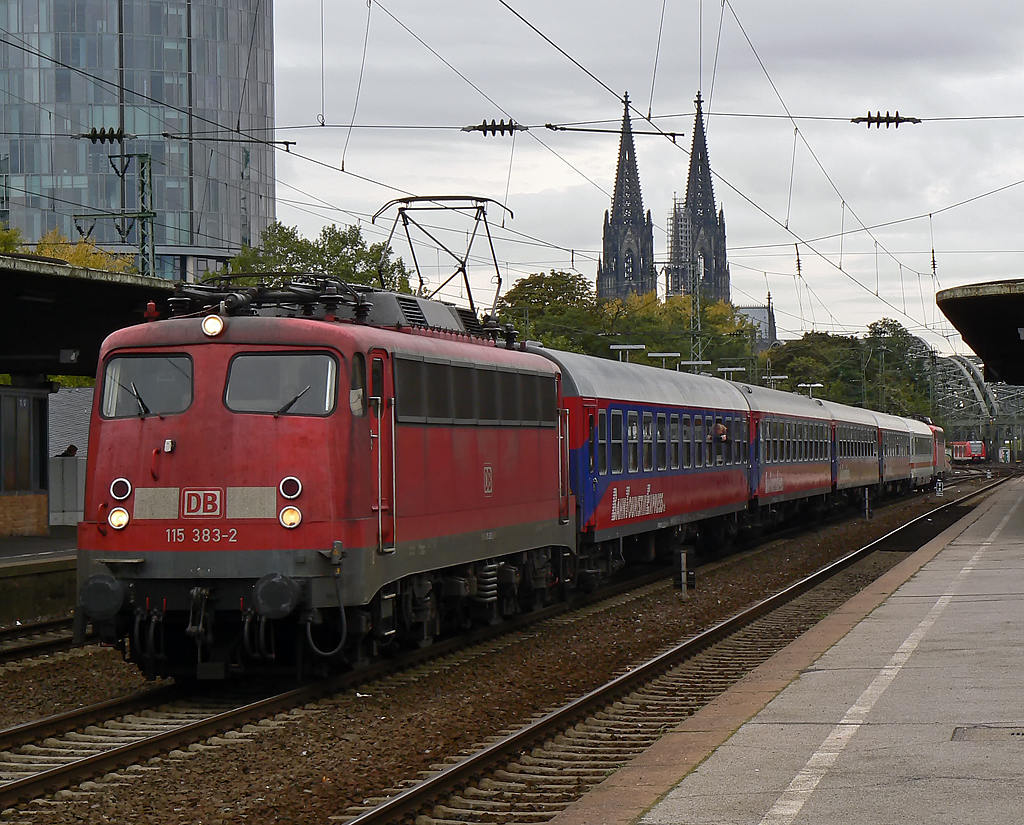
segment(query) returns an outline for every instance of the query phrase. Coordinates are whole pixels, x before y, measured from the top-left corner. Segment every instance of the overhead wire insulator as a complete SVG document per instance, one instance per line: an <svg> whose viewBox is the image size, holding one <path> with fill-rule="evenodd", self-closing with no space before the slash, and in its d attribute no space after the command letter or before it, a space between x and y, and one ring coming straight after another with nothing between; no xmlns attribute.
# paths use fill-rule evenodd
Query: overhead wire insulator
<svg viewBox="0 0 1024 825"><path fill-rule="evenodd" d="M879 129L883 123L888 129L891 124L896 128L902 123L921 123L920 118L901 116L897 110L894 114L890 114L888 110L884 116L878 110L873 115L869 110L866 117L858 117L851 119L851 123L865 123L870 130L872 125Z"/></svg>
<svg viewBox="0 0 1024 825"><path fill-rule="evenodd" d="M462 131L469 132L477 131L481 132L485 135L499 135L512 134L517 131L527 131L528 127L522 125L517 123L511 119L507 122L503 119L499 121L491 120L489 124L485 119L481 124L462 127Z"/></svg>
<svg viewBox="0 0 1024 825"><path fill-rule="evenodd" d="M98 128L93 127L90 131L79 136L87 138L93 143L122 143L125 139L132 136L126 134L123 128Z"/></svg>

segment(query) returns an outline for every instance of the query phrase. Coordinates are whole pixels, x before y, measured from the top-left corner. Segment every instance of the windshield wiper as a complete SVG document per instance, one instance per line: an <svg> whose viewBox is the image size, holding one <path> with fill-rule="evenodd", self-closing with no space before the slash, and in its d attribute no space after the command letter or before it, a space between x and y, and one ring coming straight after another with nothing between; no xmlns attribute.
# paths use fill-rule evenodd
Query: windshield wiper
<svg viewBox="0 0 1024 825"><path fill-rule="evenodd" d="M289 401L273 414L277 417L285 413L312 387L308 385L303 389Z"/></svg>
<svg viewBox="0 0 1024 825"><path fill-rule="evenodd" d="M131 382L131 390L140 408L140 415L150 414L151 411L144 401L136 386L135 382Z"/></svg>

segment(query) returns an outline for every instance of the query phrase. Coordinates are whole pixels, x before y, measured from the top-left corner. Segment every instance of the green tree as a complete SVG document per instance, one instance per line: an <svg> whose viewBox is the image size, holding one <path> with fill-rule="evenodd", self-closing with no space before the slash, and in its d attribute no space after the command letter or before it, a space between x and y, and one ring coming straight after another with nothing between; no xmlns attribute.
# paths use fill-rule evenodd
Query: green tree
<svg viewBox="0 0 1024 825"><path fill-rule="evenodd" d="M846 404L907 416L929 413L929 357L926 347L897 322L889 318L870 324L867 336L862 338L811 332L772 350L762 363L767 369L767 357L771 358L771 369L774 374L786 374L790 378L779 388L797 391L799 383L823 383L823 388L815 392L815 396Z"/></svg>
<svg viewBox="0 0 1024 825"><path fill-rule="evenodd" d="M262 233L260 247L246 248L228 262L228 272L233 275L258 274L303 273L332 277L348 282L378 286L382 277L385 288L410 293L409 274L401 258L393 259L391 249L382 243L367 245L358 226L339 227L332 224L323 227L316 238L308 239L299 234L297 227L290 227L275 221Z"/></svg>
<svg viewBox="0 0 1024 825"><path fill-rule="evenodd" d="M603 326L593 285L581 274L553 270L548 273L534 274L520 280L499 300L495 313L501 322L513 324L519 331L522 338L541 341L547 347L584 353L594 351L601 345Z"/></svg>

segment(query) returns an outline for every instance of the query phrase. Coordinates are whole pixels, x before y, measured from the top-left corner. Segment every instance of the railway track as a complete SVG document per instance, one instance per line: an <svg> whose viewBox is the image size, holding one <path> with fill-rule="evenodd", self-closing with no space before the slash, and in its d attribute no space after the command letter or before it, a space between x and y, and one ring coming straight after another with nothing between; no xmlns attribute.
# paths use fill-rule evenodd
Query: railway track
<svg viewBox="0 0 1024 825"><path fill-rule="evenodd" d="M578 699L538 718L523 728L486 742L474 752L448 758L425 780L395 788L390 794L331 818L349 825L382 825L397 822L436 825L506 822L543 822L552 817L800 635L892 565L879 563L881 552L900 556L915 549L971 510L971 501L1008 479L1003 479L916 519L742 613L673 648ZM877 567L873 573L857 566Z"/></svg>
<svg viewBox="0 0 1024 825"><path fill-rule="evenodd" d="M517 617L494 628L484 628L469 636L447 641L320 682L299 685L240 702L231 700L231 694L202 695L176 685L165 685L0 731L0 812L22 800L35 798L50 790L65 788L167 751L220 735L239 737L236 729L373 680L405 673L415 675L417 668L431 668L448 657L469 658L484 655L494 646L514 642L499 638L545 620L619 599L632 590L664 581L667 572L660 570L627 580L597 594L583 596Z"/></svg>
<svg viewBox="0 0 1024 825"><path fill-rule="evenodd" d="M8 628L0 629L0 665L19 660L52 653L69 650L75 647L72 637L72 619L68 617L23 624Z"/></svg>

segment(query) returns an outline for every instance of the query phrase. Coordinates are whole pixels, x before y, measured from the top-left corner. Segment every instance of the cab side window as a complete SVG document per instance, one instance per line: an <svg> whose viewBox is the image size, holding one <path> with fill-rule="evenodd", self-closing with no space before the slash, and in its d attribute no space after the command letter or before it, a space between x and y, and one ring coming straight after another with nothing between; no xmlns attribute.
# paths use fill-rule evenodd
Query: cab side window
<svg viewBox="0 0 1024 825"><path fill-rule="evenodd" d="M362 353L354 353L352 360L352 367L349 404L353 417L361 417L365 416L367 409L366 382L366 369L365 358Z"/></svg>

